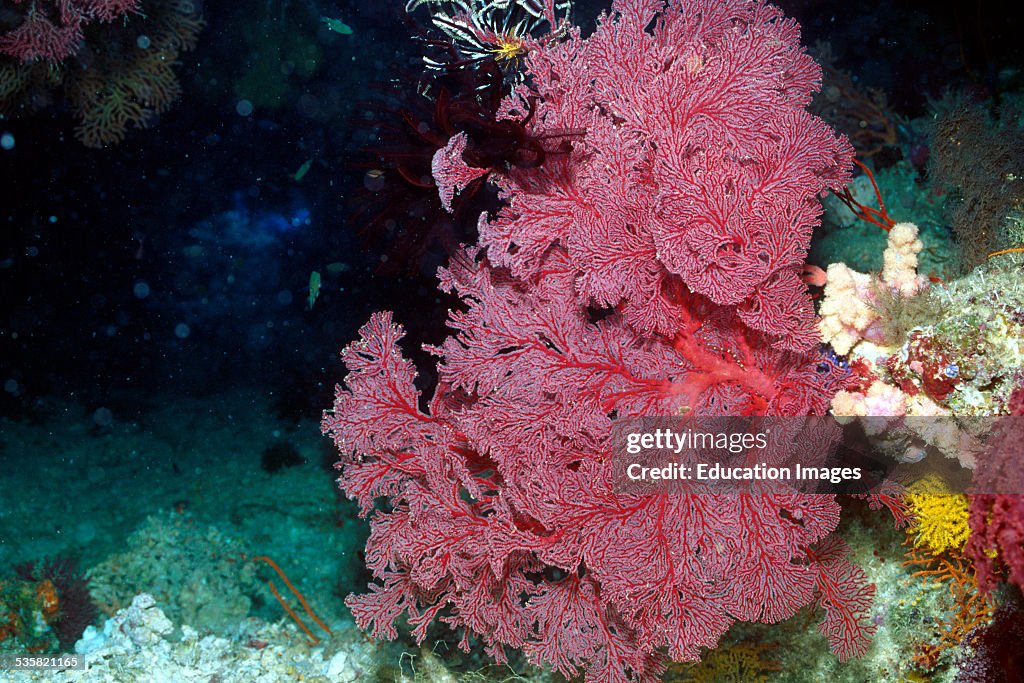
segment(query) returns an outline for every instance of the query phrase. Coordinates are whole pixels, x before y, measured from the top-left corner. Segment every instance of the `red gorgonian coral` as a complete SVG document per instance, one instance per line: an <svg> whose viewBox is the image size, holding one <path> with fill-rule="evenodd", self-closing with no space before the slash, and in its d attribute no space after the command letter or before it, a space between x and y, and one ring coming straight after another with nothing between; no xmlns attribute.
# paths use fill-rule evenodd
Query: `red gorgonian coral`
<svg viewBox="0 0 1024 683"><path fill-rule="evenodd" d="M766 334L778 348L805 350L818 342L810 296L799 277L821 208L816 195L845 185L852 159L852 147L805 109L820 78L820 68L798 47L799 27L770 5L706 1L675 3L666 9L657 30L645 32L626 13L600 24L594 36L583 42L575 38L531 53L532 93L541 99L531 123L536 130L587 130L587 143L572 160L551 171L543 187L499 177L509 203L496 219L481 225L481 242L494 264L508 267L520 278L536 271L537 260L556 242L566 249L572 262L583 274L580 294L601 305L619 306L637 331L671 335L679 325L678 307L663 294L672 279L681 279L689 289L737 312L744 325ZM634 16L654 16L660 0L639 0L616 6Z"/></svg>
<svg viewBox="0 0 1024 683"><path fill-rule="evenodd" d="M342 355L349 373L322 425L342 452L340 485L372 520L366 560L378 583L347 601L360 625L390 639L403 612L421 640L436 619L458 632L466 649L475 638L499 661L509 646L568 676L584 670L591 681L655 681L666 659L695 660L736 621L779 622L809 603L824 608L821 630L841 660L865 651L872 628L864 621L874 591L832 534L840 511L833 496L768 491L755 484L735 495L626 495L612 491L611 434L616 418L664 415L821 415L845 378L844 371L817 350L811 301L798 278L818 211L817 193L843 185L851 158L851 147L804 110L820 72L798 45L798 27L769 5L743 0L620 0L586 41L571 31L564 42L530 51L528 84L506 101L506 114L526 116L528 98L536 98L530 133L556 150L537 166L490 171L506 205L496 216L480 220L480 246L461 251L441 273L441 287L459 294L464 308L449 315L454 334L433 350L439 358L437 389L426 407L414 385L415 369L399 352L400 329L387 313L376 314Z"/></svg>
<svg viewBox="0 0 1024 683"><path fill-rule="evenodd" d="M0 52L14 57L24 62L43 60L56 64L75 53L84 39L84 27L93 22L109 22L127 13L138 10L139 0L12 0L13 9L18 18L15 26L5 31L0 25Z"/></svg>
<svg viewBox="0 0 1024 683"><path fill-rule="evenodd" d="M80 124L75 129L76 137L88 147L103 147L123 140L129 126L148 127L175 102L181 89L174 71L182 52L193 49L204 23L195 0L15 0L0 10L0 115L14 117L29 116L50 106L61 93Z"/></svg>

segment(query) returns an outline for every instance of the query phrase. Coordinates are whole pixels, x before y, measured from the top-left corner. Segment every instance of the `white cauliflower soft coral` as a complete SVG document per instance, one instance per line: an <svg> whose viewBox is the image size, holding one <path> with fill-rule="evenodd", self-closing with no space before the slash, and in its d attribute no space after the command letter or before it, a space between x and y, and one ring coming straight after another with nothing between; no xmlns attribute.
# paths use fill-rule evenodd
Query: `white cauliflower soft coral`
<svg viewBox="0 0 1024 683"><path fill-rule="evenodd" d="M867 302L874 299L871 290L871 277L853 270L842 263L829 264L826 274L827 282L820 311L819 330L825 342L831 344L837 354L846 355L858 341L865 337L867 330L878 318L877 314Z"/></svg>
<svg viewBox="0 0 1024 683"><path fill-rule="evenodd" d="M881 276L882 281L903 296L915 296L925 285L924 278L918 277L918 255L924 245L918 237L918 227L911 223L898 223L891 228L888 237L888 244L884 254L884 263Z"/></svg>
<svg viewBox="0 0 1024 683"><path fill-rule="evenodd" d="M819 330L825 342L831 344L837 354L846 355L862 339L882 343L875 290L876 286L884 286L903 296L914 296L926 286L927 280L917 274L918 254L923 247L916 224L899 222L890 229L881 277L860 273L841 263L829 264L823 302L820 309Z"/></svg>

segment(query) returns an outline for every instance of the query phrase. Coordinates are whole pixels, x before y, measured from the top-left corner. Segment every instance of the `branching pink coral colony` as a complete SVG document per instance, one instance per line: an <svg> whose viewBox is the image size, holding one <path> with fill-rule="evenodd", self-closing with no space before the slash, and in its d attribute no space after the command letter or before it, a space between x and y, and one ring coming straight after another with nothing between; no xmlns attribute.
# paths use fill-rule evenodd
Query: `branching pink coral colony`
<svg viewBox="0 0 1024 683"><path fill-rule="evenodd" d="M767 4L738 0L618 0L588 39L571 30L563 41L531 46L527 66L531 78L505 104L509 116L524 115L527 97L537 97L530 130L559 148L540 167L489 176L500 189L505 208L479 220L480 244L463 250L440 275L441 287L459 294L464 306L449 315L453 334L437 349L439 385L425 410L414 384L415 369L397 349L402 332L388 313L376 314L342 355L349 373L322 425L342 452L340 485L372 521L366 560L378 582L347 601L359 624L381 637L396 637L395 622L404 612L418 639L436 619L459 633L463 648L479 642L499 661L510 647L524 651L538 664L595 681L655 681L668 659L695 660L736 621L779 622L809 603L824 609L820 628L841 660L864 652L872 631L865 618L874 592L833 535L840 509L832 496L768 493L753 487L745 494L633 496L612 493L610 433L616 417L663 415L823 415L844 374L818 351L813 308L799 275L820 210L819 193L844 186L852 158L851 146L804 109L819 81L819 68L799 47L798 25ZM569 137L569 154L558 131L586 131Z"/></svg>
<svg viewBox="0 0 1024 683"><path fill-rule="evenodd" d="M40 60L58 63L76 52L82 42L84 27L93 22L110 22L138 9L139 0L12 0L12 13L22 14L22 19L16 27L5 33L0 33L0 54L7 54L25 62Z"/></svg>

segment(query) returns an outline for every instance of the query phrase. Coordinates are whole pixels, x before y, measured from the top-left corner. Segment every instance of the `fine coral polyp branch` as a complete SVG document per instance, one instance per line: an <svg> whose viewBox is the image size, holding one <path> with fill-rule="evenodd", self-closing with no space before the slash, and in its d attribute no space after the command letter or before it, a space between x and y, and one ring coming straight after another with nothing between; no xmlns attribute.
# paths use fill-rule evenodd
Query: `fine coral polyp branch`
<svg viewBox="0 0 1024 683"><path fill-rule="evenodd" d="M255 562L264 562L274 570L292 593L296 597L307 614L322 630L333 636L331 629L314 612L303 595L292 583L277 563L267 556L255 556L250 559ZM314 644L321 642L283 598L272 581L267 581L268 586L275 597L284 609L298 626L304 631Z"/></svg>
<svg viewBox="0 0 1024 683"><path fill-rule="evenodd" d="M994 257L1011 253L1024 253L1024 247L1015 247L1001 250L988 254L988 258L992 258Z"/></svg>
<svg viewBox="0 0 1024 683"><path fill-rule="evenodd" d="M857 159L853 159L854 163L859 166L869 179L876 195L879 205L879 209L865 206L856 200L848 187L844 187L842 191L834 193L857 217L878 227L888 232L896 223L887 213L881 193L871 170Z"/></svg>

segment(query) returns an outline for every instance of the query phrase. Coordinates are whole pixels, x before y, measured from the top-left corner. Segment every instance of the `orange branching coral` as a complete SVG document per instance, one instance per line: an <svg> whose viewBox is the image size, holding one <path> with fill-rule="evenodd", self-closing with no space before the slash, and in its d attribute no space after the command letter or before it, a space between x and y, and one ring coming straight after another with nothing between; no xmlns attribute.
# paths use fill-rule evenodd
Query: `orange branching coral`
<svg viewBox="0 0 1024 683"><path fill-rule="evenodd" d="M990 258L1010 253L1019 253L1024 252L1024 247L1016 247L1004 249L988 254L988 258Z"/></svg>
<svg viewBox="0 0 1024 683"><path fill-rule="evenodd" d="M965 644L974 628L991 621L995 604L990 597L979 593L973 565L957 551L950 551L937 556L933 554L926 548L919 547L908 541L909 549L904 566L919 568L911 576L933 581L937 587L945 586L949 593L951 607L944 617L935 619L934 636L932 642L922 642L917 645L914 663L920 670L928 671L935 667L945 650Z"/></svg>
<svg viewBox="0 0 1024 683"><path fill-rule="evenodd" d="M88 147L100 147L121 141L130 126L147 127L159 115L167 111L181 93L174 69L182 52L193 49L204 24L194 0L144 0L138 13L128 14L122 21L88 26L82 46L74 57L57 63L44 61L20 62L7 57L0 60L0 112L14 116L28 114L47 107L52 102L52 92L62 88L79 121L75 131L77 138Z"/></svg>

